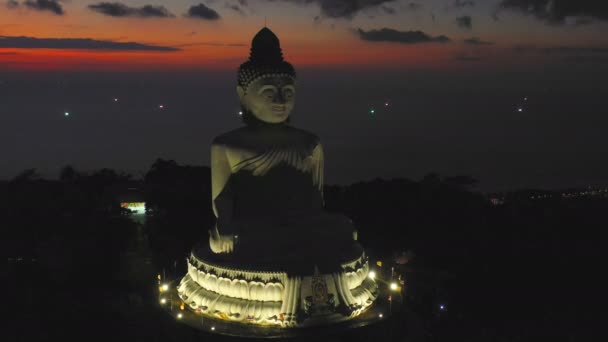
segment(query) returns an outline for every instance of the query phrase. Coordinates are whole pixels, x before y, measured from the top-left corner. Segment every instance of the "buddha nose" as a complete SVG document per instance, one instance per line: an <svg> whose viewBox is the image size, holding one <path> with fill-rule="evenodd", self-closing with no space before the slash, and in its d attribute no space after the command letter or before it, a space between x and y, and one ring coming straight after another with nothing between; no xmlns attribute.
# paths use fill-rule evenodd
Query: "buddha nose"
<svg viewBox="0 0 608 342"><path fill-rule="evenodd" d="M274 103L283 104L287 101L285 101L285 96L284 96L282 91L278 91L275 96L273 100Z"/></svg>

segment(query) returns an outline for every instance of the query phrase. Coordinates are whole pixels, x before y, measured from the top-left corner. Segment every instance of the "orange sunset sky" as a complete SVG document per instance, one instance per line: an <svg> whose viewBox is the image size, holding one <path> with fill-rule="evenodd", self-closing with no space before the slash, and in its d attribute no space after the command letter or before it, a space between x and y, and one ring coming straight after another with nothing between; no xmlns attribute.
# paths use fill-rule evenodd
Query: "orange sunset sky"
<svg viewBox="0 0 608 342"><path fill-rule="evenodd" d="M170 1L125 1L121 2L30 0L2 0L0 11L0 70L8 71L31 70L108 70L123 71L216 69L233 68L247 57L251 37L266 23L280 37L286 58L299 66L342 68L462 68L472 64L491 67L530 63L545 63L556 58L554 53L537 53L543 49L556 52L561 58L563 54L599 54L591 48L603 48L606 38L599 34L606 26L601 13L596 16L585 14L564 17L561 23L548 23L541 15L531 14L497 0L484 2L441 0L415 1L359 1L355 7L345 6L353 1L311 1L307 4L297 1L238 0L201 2L180 0ZM102 49L75 45L73 39L90 39L114 44ZM365 39L364 34L384 29L398 37ZM419 31L429 40L410 40L409 33ZM135 50L123 43L135 43L145 46L147 50ZM571 22L578 17L590 20L581 24ZM338 3L336 8L328 7L327 3ZM154 51L158 46L171 51ZM55 47L59 41L66 44L60 48ZM153 7L147 13L144 9L146 5ZM447 41L434 40L443 36Z"/></svg>

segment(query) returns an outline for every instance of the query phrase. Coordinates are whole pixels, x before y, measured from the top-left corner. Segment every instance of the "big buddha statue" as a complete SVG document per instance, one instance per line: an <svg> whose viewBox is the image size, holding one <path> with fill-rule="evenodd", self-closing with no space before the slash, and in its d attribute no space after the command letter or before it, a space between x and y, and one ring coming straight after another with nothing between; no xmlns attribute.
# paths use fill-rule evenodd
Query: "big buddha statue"
<svg viewBox="0 0 608 342"><path fill-rule="evenodd" d="M292 65L284 60L279 40L271 30L264 28L253 37L250 58L238 68L237 94L242 108L243 127L216 136L211 145L212 202L217 224L209 230L209 240L194 247L188 260L188 272L178 287L179 297L197 313L245 323L290 327L337 322L356 317L372 304L377 295L377 285L368 275L369 269L367 257L357 238L357 233L347 216L325 213L323 195L323 147L317 135L291 126L289 120L296 98L296 74Z"/></svg>

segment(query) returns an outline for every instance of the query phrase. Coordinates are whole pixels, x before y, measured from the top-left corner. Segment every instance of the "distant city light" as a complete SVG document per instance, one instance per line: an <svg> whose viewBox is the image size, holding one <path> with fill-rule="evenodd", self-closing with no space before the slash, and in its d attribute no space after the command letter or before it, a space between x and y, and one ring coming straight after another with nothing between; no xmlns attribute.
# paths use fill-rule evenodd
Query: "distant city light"
<svg viewBox="0 0 608 342"><path fill-rule="evenodd" d="M213 327L212 325L211 330L214 331L215 329L214 325Z"/></svg>
<svg viewBox="0 0 608 342"><path fill-rule="evenodd" d="M180 319L184 316L183 315L182 313L178 313L177 316L178 319Z"/></svg>
<svg viewBox="0 0 608 342"><path fill-rule="evenodd" d="M164 105L160 104L162 105L159 105L160 110L161 109L164 109Z"/></svg>
<svg viewBox="0 0 608 342"><path fill-rule="evenodd" d="M165 291L167 291L169 289L169 285L167 284L163 284L162 286L162 290Z"/></svg>
<svg viewBox="0 0 608 342"><path fill-rule="evenodd" d="M526 97L524 97L524 101L527 101L529 99Z"/></svg>
<svg viewBox="0 0 608 342"><path fill-rule="evenodd" d="M370 114L374 114L375 112L374 108L373 110L372 108L370 111Z"/></svg>
<svg viewBox="0 0 608 342"><path fill-rule="evenodd" d="M394 282L390 284L390 289L393 290L397 290L398 287L396 283Z"/></svg>
<svg viewBox="0 0 608 342"><path fill-rule="evenodd" d="M385 106L389 106L389 103L387 102L385 102Z"/></svg>
<svg viewBox="0 0 608 342"><path fill-rule="evenodd" d="M167 302L166 298L162 298L160 302L162 303L160 304L165 304Z"/></svg>
<svg viewBox="0 0 608 342"><path fill-rule="evenodd" d="M518 112L523 112L523 108L519 107L521 108L518 108Z"/></svg>
<svg viewBox="0 0 608 342"><path fill-rule="evenodd" d="M374 278L375 280L376 275L375 271L370 271L368 275L369 278L373 280Z"/></svg>
<svg viewBox="0 0 608 342"><path fill-rule="evenodd" d="M239 110L238 115L242 116L244 114L242 113L244 112L240 111Z"/></svg>
<svg viewBox="0 0 608 342"><path fill-rule="evenodd" d="M445 308L445 304L444 306L443 304L439 306L439 309L442 311L444 311L446 307Z"/></svg>
<svg viewBox="0 0 608 342"><path fill-rule="evenodd" d="M69 116L71 114L69 112L65 112L64 114L65 116Z"/></svg>
<svg viewBox="0 0 608 342"><path fill-rule="evenodd" d="M118 102L118 98L114 98L114 102Z"/></svg>
<svg viewBox="0 0 608 342"><path fill-rule="evenodd" d="M383 314L381 313L377 316L379 316L379 318L383 318Z"/></svg>

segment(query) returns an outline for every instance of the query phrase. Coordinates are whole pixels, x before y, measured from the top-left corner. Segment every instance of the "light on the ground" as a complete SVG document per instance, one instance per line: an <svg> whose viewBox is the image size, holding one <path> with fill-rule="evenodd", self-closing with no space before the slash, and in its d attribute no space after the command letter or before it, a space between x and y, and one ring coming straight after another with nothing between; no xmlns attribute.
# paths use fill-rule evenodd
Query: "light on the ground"
<svg viewBox="0 0 608 342"><path fill-rule="evenodd" d="M370 271L368 275L369 278L373 280L374 278L375 280L376 275L375 271Z"/></svg>

